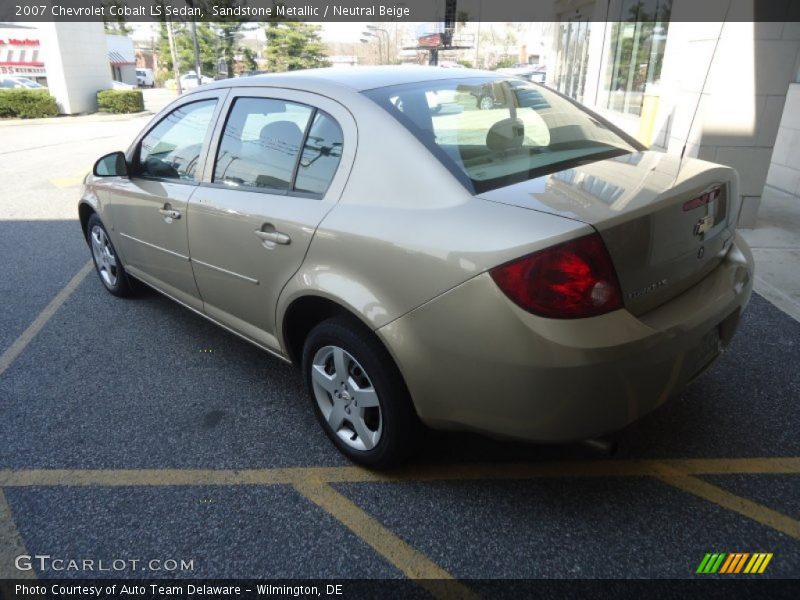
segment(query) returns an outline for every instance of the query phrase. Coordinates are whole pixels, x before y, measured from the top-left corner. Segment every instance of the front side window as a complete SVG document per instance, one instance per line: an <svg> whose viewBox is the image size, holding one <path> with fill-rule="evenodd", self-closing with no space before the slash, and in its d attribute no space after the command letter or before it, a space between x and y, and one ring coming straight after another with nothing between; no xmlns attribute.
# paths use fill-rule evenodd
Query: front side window
<svg viewBox="0 0 800 600"><path fill-rule="evenodd" d="M196 182L199 176L197 168L204 141L210 126L216 102L212 99L190 103L176 109L154 127L143 139L140 146L138 161L140 175L145 176L191 182Z"/></svg>
<svg viewBox="0 0 800 600"><path fill-rule="evenodd" d="M363 92L380 105L412 132L472 193L478 193L562 170L570 167L626 154L639 149L620 132L559 95L543 87L516 79L476 78L438 81L373 89Z"/></svg>

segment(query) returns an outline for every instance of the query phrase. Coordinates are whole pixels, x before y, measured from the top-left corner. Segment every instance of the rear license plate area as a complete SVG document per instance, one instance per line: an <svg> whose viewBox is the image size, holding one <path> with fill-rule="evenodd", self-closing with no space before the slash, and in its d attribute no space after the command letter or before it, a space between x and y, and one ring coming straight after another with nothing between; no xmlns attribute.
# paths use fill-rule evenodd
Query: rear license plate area
<svg viewBox="0 0 800 600"><path fill-rule="evenodd" d="M691 353L690 362L692 366L692 373L691 378L693 379L705 370L709 365L720 353L722 346L719 326L715 326L701 338L700 342Z"/></svg>

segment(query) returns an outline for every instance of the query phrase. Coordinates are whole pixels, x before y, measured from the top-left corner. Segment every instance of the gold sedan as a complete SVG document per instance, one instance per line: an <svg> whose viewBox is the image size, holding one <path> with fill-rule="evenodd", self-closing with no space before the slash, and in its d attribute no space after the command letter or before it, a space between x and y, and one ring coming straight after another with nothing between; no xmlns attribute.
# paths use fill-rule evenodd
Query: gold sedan
<svg viewBox="0 0 800 600"><path fill-rule="evenodd" d="M752 289L754 261L735 229L741 205L736 172L725 166L649 151L600 117L545 87L480 71L405 67L313 70L216 82L180 97L154 118L127 150L102 157L86 180L79 206L80 220L102 283L114 295L129 295L141 281L225 328L302 369L313 408L331 441L352 460L375 468L391 464L413 447L421 422L434 428L469 429L496 436L546 442L584 440L620 429L676 395L729 345ZM491 104L477 102L491 89Z"/></svg>

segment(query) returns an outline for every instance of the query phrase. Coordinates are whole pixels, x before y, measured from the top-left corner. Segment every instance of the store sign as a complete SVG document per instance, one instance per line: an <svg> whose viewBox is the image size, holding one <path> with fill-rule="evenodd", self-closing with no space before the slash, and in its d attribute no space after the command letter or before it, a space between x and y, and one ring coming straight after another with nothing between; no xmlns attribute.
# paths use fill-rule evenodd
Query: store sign
<svg viewBox="0 0 800 600"><path fill-rule="evenodd" d="M46 76L46 69L42 67L28 66L9 66L0 64L0 75L34 76L38 77L42 77Z"/></svg>
<svg viewBox="0 0 800 600"><path fill-rule="evenodd" d="M5 40L0 39L0 45L28 46L39 46L40 44L39 40L31 39L23 39L9 38Z"/></svg>

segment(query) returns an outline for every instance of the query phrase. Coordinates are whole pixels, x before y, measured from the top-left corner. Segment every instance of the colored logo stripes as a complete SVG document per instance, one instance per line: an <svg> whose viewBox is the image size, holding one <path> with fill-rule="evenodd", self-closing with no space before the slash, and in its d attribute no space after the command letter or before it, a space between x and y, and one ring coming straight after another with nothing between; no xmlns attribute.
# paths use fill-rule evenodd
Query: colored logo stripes
<svg viewBox="0 0 800 600"><path fill-rule="evenodd" d="M759 574L764 572L767 566L773 557L773 553L707 553L696 570L697 574L737 574L741 573L750 574Z"/></svg>

